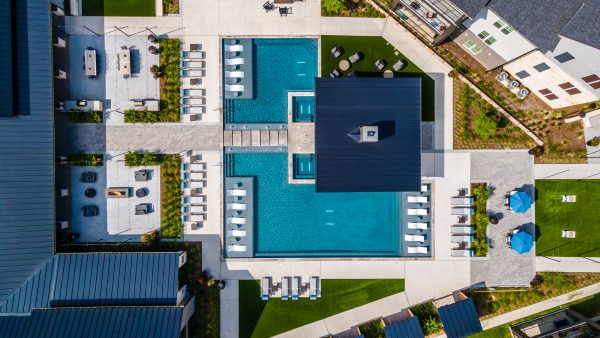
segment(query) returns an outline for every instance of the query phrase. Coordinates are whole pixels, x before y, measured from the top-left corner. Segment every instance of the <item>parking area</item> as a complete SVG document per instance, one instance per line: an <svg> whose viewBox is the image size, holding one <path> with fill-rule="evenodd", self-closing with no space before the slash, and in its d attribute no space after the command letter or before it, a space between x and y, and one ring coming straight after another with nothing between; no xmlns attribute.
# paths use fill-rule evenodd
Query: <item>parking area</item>
<svg viewBox="0 0 600 338"><path fill-rule="evenodd" d="M151 46L159 47L148 40L146 35L137 35L127 36L114 33L100 36L92 35L70 35L69 40L69 55L70 97L73 101L82 99L91 100L99 100L103 101L106 114L106 123L124 123L124 116L120 110L128 106L128 101L135 100L160 99L160 87L158 79L154 79L150 69L152 65L159 65L159 56L152 54L147 50ZM84 62L84 52L91 49L96 51L97 76L93 78L88 78L85 73ZM126 77L119 67L119 54L123 51L129 51L130 67L130 75Z"/></svg>

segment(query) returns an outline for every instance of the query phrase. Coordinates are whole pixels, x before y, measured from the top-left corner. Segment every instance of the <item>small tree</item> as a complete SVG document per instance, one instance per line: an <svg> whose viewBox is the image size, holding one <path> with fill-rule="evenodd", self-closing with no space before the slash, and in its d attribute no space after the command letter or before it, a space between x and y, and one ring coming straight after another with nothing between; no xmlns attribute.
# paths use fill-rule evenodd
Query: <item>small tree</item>
<svg viewBox="0 0 600 338"><path fill-rule="evenodd" d="M423 323L423 332L426 336L434 334L440 332L442 329L442 325L439 320L438 320L432 316L426 318Z"/></svg>
<svg viewBox="0 0 600 338"><path fill-rule="evenodd" d="M477 115L475 119L475 127L474 131L479 137L485 140L489 139L496 132L497 126L497 121L493 117L489 116L485 112L481 111Z"/></svg>
<svg viewBox="0 0 600 338"><path fill-rule="evenodd" d="M346 0L322 0L322 5L326 12L332 14L337 15L345 9L346 5Z"/></svg>

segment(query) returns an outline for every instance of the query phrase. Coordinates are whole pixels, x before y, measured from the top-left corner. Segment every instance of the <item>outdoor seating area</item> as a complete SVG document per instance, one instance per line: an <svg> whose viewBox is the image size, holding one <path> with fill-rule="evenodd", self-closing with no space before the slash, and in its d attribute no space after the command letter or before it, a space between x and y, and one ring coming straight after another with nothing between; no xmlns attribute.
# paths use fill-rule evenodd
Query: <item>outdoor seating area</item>
<svg viewBox="0 0 600 338"><path fill-rule="evenodd" d="M224 95L226 99L253 99L253 44L252 39L223 39L223 85Z"/></svg>
<svg viewBox="0 0 600 338"><path fill-rule="evenodd" d="M404 244L403 256L427 256L431 255L430 248L431 240L432 194L432 185L428 183L423 183L419 193L403 193L406 213L403 218L404 222L402 231Z"/></svg>
<svg viewBox="0 0 600 338"><path fill-rule="evenodd" d="M225 254L229 257L252 257L254 253L254 183L252 177L227 177L224 187L224 201L225 205L224 216L225 234L224 238Z"/></svg>
<svg viewBox="0 0 600 338"><path fill-rule="evenodd" d="M181 69L182 85L180 89L180 112L182 116L182 121L191 122L197 122L202 121L203 116L206 112L206 90L198 87L202 79L206 74L206 62L205 57L206 53L202 49L202 44L197 43L193 43L188 46L190 50L181 50ZM189 81L184 81L185 77Z"/></svg>
<svg viewBox="0 0 600 338"><path fill-rule="evenodd" d="M338 68L329 71L330 77L340 77L341 75L340 70L344 72L349 70L356 64L364 60L365 58L361 52L354 52L346 58L341 59L338 63ZM391 69L384 70L388 66L388 62L385 59L379 58L373 62L374 71L381 72L385 70L384 77L393 77L393 71L398 72L404 68L406 64L401 60L396 60ZM330 51L331 56L334 60L340 58L345 52L342 47L333 47ZM354 71L347 75L350 76L357 76Z"/></svg>
<svg viewBox="0 0 600 338"><path fill-rule="evenodd" d="M474 198L469 196L469 188L462 188L457 191L457 196L451 197L451 214L458 216L457 223L451 227L451 241L452 245L451 252L451 256L456 257L469 257L473 256L472 245L474 238L474 230L470 223L470 219L474 212L473 206L474 204Z"/></svg>
<svg viewBox="0 0 600 338"><path fill-rule="evenodd" d="M265 301L269 300L271 298L279 298L282 300L297 300L302 297L311 300L315 300L321 296L321 279L317 276L312 276L308 278L308 282L303 283L302 277L298 276L283 276L280 281L273 281L273 277L265 277L261 278L261 299Z"/></svg>
<svg viewBox="0 0 600 338"><path fill-rule="evenodd" d="M507 246L519 254L523 254L529 252L533 246L533 239L532 235L527 232L523 229L519 228L514 228L505 236Z"/></svg>
<svg viewBox="0 0 600 338"><path fill-rule="evenodd" d="M207 197L203 190L206 186L207 180L207 165L203 160L201 154L193 154L186 156L182 164L182 168L181 172L182 178L182 220L185 228L189 227L192 230L202 229L207 218Z"/></svg>
<svg viewBox="0 0 600 338"><path fill-rule="evenodd" d="M531 206L532 200L530 196L526 192L522 191L512 191L505 194L504 199L504 205L509 211L519 213L525 213Z"/></svg>

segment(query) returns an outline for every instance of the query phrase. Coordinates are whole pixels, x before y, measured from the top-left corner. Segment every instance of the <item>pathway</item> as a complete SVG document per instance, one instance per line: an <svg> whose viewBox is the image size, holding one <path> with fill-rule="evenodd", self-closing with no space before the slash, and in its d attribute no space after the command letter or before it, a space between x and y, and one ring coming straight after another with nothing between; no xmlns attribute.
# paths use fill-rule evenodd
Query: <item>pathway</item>
<svg viewBox="0 0 600 338"><path fill-rule="evenodd" d="M583 288L534 304L482 321L482 325L484 330L506 324L519 319L563 305L595 294L600 293L600 282L587 287Z"/></svg>
<svg viewBox="0 0 600 338"><path fill-rule="evenodd" d="M600 179L600 164L539 164L535 166L535 180L542 179Z"/></svg>
<svg viewBox="0 0 600 338"><path fill-rule="evenodd" d="M581 257L550 257L538 256L536 259L536 271L541 272L545 271L556 272L585 272L600 273L600 259L596 257L589 258Z"/></svg>

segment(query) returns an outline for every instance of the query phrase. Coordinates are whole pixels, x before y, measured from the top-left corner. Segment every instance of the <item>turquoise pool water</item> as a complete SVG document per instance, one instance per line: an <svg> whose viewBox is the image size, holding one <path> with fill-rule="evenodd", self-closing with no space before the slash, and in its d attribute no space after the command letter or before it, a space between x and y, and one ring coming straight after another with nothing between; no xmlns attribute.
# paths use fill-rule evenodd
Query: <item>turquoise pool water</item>
<svg viewBox="0 0 600 338"><path fill-rule="evenodd" d="M399 256L400 197L398 193L316 193L314 184L300 185L288 184L287 167L287 154L234 154L229 159L234 163L228 165L234 176L255 176L255 245L255 257L374 257Z"/></svg>
<svg viewBox="0 0 600 338"><path fill-rule="evenodd" d="M254 99L246 100L227 100L226 123L287 123L287 91L314 91L314 79L317 75L318 54L318 48L316 39L298 38L289 38L287 39L253 39L254 48Z"/></svg>
<svg viewBox="0 0 600 338"><path fill-rule="evenodd" d="M314 122L315 114L315 96L295 96L292 98L293 112L293 122Z"/></svg>

